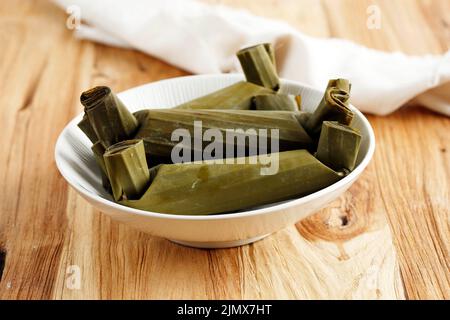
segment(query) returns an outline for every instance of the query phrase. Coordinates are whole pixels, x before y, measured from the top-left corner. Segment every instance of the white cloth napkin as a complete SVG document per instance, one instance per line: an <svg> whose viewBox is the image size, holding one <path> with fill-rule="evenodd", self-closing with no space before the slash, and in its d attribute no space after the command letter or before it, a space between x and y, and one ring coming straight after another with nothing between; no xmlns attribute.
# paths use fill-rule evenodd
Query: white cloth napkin
<svg viewBox="0 0 450 320"><path fill-rule="evenodd" d="M264 42L271 42L275 46L278 68L280 76L289 79L300 81L315 87L324 89L329 78L348 78L352 84L351 102L362 111L382 115L392 112L408 101L414 98L427 107L450 117L450 51L441 56L431 55L419 57L408 56L401 53L389 53L373 50L342 39L319 39L304 35L297 30L282 22L255 16L243 10L236 10L220 5L211 5L189 0L116 0L102 1L80 0L54 0L64 9L76 5L83 21L76 31L78 37L112 45L135 48L193 73L209 73L232 72L240 69L234 53L242 47Z"/></svg>

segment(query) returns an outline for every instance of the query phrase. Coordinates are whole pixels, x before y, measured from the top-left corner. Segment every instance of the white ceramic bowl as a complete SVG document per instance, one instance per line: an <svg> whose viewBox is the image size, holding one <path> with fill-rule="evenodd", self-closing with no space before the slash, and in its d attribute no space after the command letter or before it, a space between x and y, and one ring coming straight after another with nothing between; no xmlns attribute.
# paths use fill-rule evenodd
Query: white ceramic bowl
<svg viewBox="0 0 450 320"><path fill-rule="evenodd" d="M205 216L189 216L154 213L126 207L113 202L111 197L102 189L100 174L90 149L91 143L77 126L82 114L73 119L61 133L56 144L55 153L56 164L64 178L78 193L99 210L115 219L152 235L163 237L184 245L206 248L221 248L241 245L253 242L296 222L316 212L338 197L349 188L367 166L373 155L375 144L373 131L367 119L356 108L350 106L355 113L353 125L360 130L363 138L355 170L343 179L328 187L307 196L292 200L236 213ZM242 75L234 74L225 75L206 75L182 77L151 83L128 90L119 94L120 98L131 111L147 108L168 108L242 80ZM307 112L315 109L324 92L293 81L282 80L281 92L302 95L302 106Z"/></svg>

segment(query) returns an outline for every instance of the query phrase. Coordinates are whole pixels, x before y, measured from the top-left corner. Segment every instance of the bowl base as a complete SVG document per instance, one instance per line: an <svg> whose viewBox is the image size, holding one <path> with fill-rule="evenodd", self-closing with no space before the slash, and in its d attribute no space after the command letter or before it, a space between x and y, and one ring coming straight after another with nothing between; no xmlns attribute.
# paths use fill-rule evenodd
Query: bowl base
<svg viewBox="0 0 450 320"><path fill-rule="evenodd" d="M260 240L268 236L269 234L264 235L255 237L241 240L228 241L218 242L204 242L184 241L168 239L170 241L177 244L184 246L196 248L207 249L216 249L236 247L246 245Z"/></svg>

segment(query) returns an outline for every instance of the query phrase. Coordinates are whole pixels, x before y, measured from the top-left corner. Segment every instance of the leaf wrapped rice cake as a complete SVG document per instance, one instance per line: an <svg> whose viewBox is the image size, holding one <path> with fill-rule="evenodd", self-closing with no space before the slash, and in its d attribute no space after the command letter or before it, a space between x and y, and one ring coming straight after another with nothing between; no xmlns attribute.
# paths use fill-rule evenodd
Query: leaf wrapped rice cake
<svg viewBox="0 0 450 320"><path fill-rule="evenodd" d="M122 199L123 197L136 198L140 196L148 185L150 177L145 155L144 147L142 140L127 140L118 143L108 148L103 156L106 170L112 189L113 196L116 201Z"/></svg>
<svg viewBox="0 0 450 320"><path fill-rule="evenodd" d="M336 170L341 170L352 171L355 166L361 140L361 135L354 129L346 125L341 124L337 122L324 121L322 127L319 141L316 156L321 162Z"/></svg>
<svg viewBox="0 0 450 320"><path fill-rule="evenodd" d="M136 196L134 184L128 179L116 179L116 175L123 175L122 171L108 170L109 176L113 190L122 190L124 194L119 198L113 194L118 203L134 208L148 211L173 214L184 214L195 215L223 213L290 199L294 197L306 195L321 189L341 179L343 174L335 171L324 165L314 157L307 150L295 150L270 155L278 158L278 171L272 175L263 175L261 169L265 166L261 163L253 164L257 160L253 157L245 158L242 164L219 164L212 161L177 164L164 164L153 168L153 178L148 180L149 186L140 196ZM107 168L111 159L106 156L110 151L116 155L129 152L121 145L110 147L105 155L105 160ZM131 166L127 168L127 176L150 176L149 172L143 175L139 173L144 167L140 162L135 168ZM130 145L138 154L139 159L145 159L143 148L134 148L140 144L132 141ZM141 181L141 186L146 184Z"/></svg>
<svg viewBox="0 0 450 320"><path fill-rule="evenodd" d="M328 84L326 90L322 99L318 106L312 114L307 117L303 124L307 132L312 136L318 136L322 127L322 123L325 121L336 121L345 125L349 125L353 118L353 113L349 108L349 102L351 85L347 79L331 79Z"/></svg>
<svg viewBox="0 0 450 320"><path fill-rule="evenodd" d="M94 155L96 162L100 169L101 173L102 182L102 186L109 192L111 191L111 186L109 182L105 165L105 162L103 157L106 150L102 143L98 141L92 145L91 149Z"/></svg>
<svg viewBox="0 0 450 320"><path fill-rule="evenodd" d="M299 111L300 107L299 103L301 100L300 96L287 95L283 94L265 94L261 95L258 95L254 97L253 103L256 110L268 110L289 111Z"/></svg>
<svg viewBox="0 0 450 320"><path fill-rule="evenodd" d="M194 139L195 121L201 121L202 133L209 129L216 129L221 133L220 137L225 139L228 129L242 129L234 132L236 139L232 140L233 148L239 149L243 147L245 151L244 155L249 155L248 144L253 138L257 140L271 138L271 129L278 129L279 151L298 149L313 148L314 142L305 131L299 121L300 113L281 111L220 110L189 110L167 109L152 109L150 110L142 110L134 113L140 124L140 126L133 139L143 139L148 159L154 156L170 158L174 146L178 144L178 141L172 141L172 134L174 130L182 128L188 131L191 138L190 146L195 147ZM228 141L220 140L224 149L230 147ZM210 141L202 141L199 147L203 150ZM268 153L263 151L259 149L259 153ZM226 156L225 149L222 155ZM266 144L271 144L270 139ZM259 129L266 129L264 132Z"/></svg>
<svg viewBox="0 0 450 320"><path fill-rule="evenodd" d="M224 109L247 110L252 108L252 100L256 95L263 94L271 94L273 91L258 85L249 82L241 81L232 85L195 99L174 107L180 109Z"/></svg>
<svg viewBox="0 0 450 320"><path fill-rule="evenodd" d="M83 92L80 98L81 102L85 108L85 115L89 121L89 126L86 122L85 116L79 124L79 126L92 141L95 138L92 132L93 131L100 142L106 147L116 143L130 138L135 132L139 124L136 119L109 87L99 86Z"/></svg>
<svg viewBox="0 0 450 320"><path fill-rule="evenodd" d="M276 91L280 88L280 82L276 70L274 54L273 50L270 44L261 44L249 47L240 50L236 54L240 62L247 81L267 88Z"/></svg>
<svg viewBox="0 0 450 320"><path fill-rule="evenodd" d="M342 79L330 80L325 93L316 110L312 113L299 112L300 96L295 98L277 93L279 82L275 69L274 51L270 44L263 44L241 50L238 55L248 82L243 81L170 109L142 110L132 114L108 87L96 87L83 93L80 100L85 107L85 115L78 125L93 143L92 150L102 173L102 184L113 196L115 201L126 206L149 211L173 214L190 214L194 215L223 213L246 209L306 195L333 184L354 169L361 141L360 133L349 126L354 116L348 105L350 87L348 80ZM190 153L204 150L211 141L203 136L208 129L216 129L220 137L214 136L223 147L222 160L213 160L172 164L160 164L149 169L149 165L166 162L179 141L172 141L172 133L181 128L189 137ZM279 153L269 149L272 128L278 130ZM228 158L227 149L244 151L246 157ZM249 150L250 142L256 140L258 144L257 153ZM277 171L267 174L268 167L275 163ZM226 139L230 129L234 129L232 141ZM266 149L259 148L261 139L266 140ZM198 131L201 122L200 144L196 143ZM261 154L267 154L262 158L270 161L261 162Z"/></svg>
<svg viewBox="0 0 450 320"><path fill-rule="evenodd" d="M78 123L78 127L82 130L92 143L94 144L97 142L99 142L99 139L93 127L92 127L88 117L86 113L83 116L82 120Z"/></svg>

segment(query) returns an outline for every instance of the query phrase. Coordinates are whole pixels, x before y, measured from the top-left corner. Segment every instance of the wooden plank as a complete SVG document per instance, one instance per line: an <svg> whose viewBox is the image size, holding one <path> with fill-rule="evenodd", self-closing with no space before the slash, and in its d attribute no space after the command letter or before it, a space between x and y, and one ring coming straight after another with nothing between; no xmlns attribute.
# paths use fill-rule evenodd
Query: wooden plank
<svg viewBox="0 0 450 320"><path fill-rule="evenodd" d="M90 86L104 84L118 91L155 80L179 76L186 73L136 51L113 48L74 39L65 27L65 14L44 0L27 1L16 4L9 0L0 3L0 76L8 81L0 81L0 109L0 123L6 143L0 145L0 217L0 248L7 254L0 284L0 298L94 298L229 298L404 298L449 298L450 292L449 171L448 132L450 120L418 108L406 109L387 117L370 117L378 142L374 160L358 182L341 198L319 213L260 242L239 248L211 251L186 248L136 231L113 221L95 210L69 188L57 171L53 159L53 148L58 134L68 121L82 109L78 101L79 93ZM365 28L367 6L373 1L304 1L283 0L279 3L267 0L257 2L228 0L221 3L250 9L259 14L285 20L305 32L321 37L334 36L345 37L378 49L403 50L409 53L442 52L448 47L449 1L422 1L408 0L374 1L383 11L383 26L379 31ZM79 266L81 273L81 288L73 289L69 284L71 266Z"/></svg>

